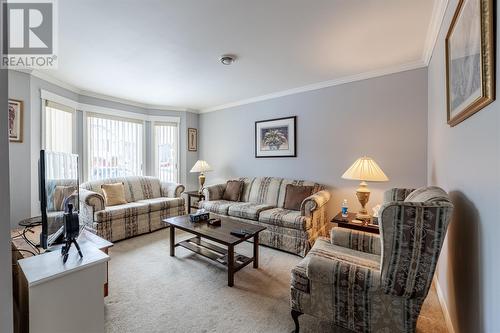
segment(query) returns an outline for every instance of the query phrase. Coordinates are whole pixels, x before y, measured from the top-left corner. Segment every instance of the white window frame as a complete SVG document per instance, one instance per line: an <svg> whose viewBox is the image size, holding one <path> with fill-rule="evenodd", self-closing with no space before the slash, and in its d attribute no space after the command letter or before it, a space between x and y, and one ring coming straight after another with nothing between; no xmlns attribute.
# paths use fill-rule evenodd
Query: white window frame
<svg viewBox="0 0 500 333"><path fill-rule="evenodd" d="M163 123L177 123L177 138L176 136L177 146L176 148L177 152L177 183L180 183L180 168L181 164L180 159L180 117L174 117L160 116L158 117L150 117L151 123L151 140L153 152L153 168L154 166L153 172L155 177L159 178L159 172L158 165L159 159L157 149L157 144L156 140L155 125L157 124L161 125Z"/></svg>

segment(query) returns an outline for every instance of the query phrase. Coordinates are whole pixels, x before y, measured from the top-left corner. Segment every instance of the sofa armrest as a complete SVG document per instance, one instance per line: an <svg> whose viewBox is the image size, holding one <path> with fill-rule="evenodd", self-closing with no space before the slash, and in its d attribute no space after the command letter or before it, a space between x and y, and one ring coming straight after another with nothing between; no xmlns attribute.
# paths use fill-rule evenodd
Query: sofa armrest
<svg viewBox="0 0 500 333"><path fill-rule="evenodd" d="M80 203L87 206L92 207L93 211L95 212L100 211L105 209L105 201L104 197L100 194L99 193L80 188L79 191L79 197Z"/></svg>
<svg viewBox="0 0 500 333"><path fill-rule="evenodd" d="M204 187L203 192L206 201L221 200L223 196L226 187L226 183L222 184L217 184Z"/></svg>
<svg viewBox="0 0 500 333"><path fill-rule="evenodd" d="M310 196L305 199L304 200L301 205L301 214L304 216L311 216L314 211L319 209L322 207L330 200L331 196L330 192L325 190L322 190Z"/></svg>
<svg viewBox="0 0 500 333"><path fill-rule="evenodd" d="M306 268L306 275L310 281L325 284L334 284L346 287L353 283L357 286L363 286L365 291L378 289L380 286L380 272L378 269L356 264L347 260L342 260L342 255L338 253L313 248L306 257L308 260ZM352 275L355 279L351 280Z"/></svg>
<svg viewBox="0 0 500 333"><path fill-rule="evenodd" d="M331 229L330 235L330 239L332 244L359 251L372 254L381 255L381 242L380 235L361 231L353 230L339 227L335 227Z"/></svg>
<svg viewBox="0 0 500 333"><path fill-rule="evenodd" d="M184 191L185 190L185 186L181 184L169 182L163 182L162 180L161 185L161 195L164 197L175 198L179 198Z"/></svg>
<svg viewBox="0 0 500 333"><path fill-rule="evenodd" d="M388 202L399 201L404 201L407 196L412 192L414 191L414 189L408 188L393 188L384 192L384 199L383 201L384 203Z"/></svg>

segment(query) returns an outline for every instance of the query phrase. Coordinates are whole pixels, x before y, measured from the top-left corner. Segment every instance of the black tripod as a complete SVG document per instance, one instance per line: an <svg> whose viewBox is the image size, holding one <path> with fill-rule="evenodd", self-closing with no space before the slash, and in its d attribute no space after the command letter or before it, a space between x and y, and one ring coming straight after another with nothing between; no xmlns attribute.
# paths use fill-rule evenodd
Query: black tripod
<svg viewBox="0 0 500 333"><path fill-rule="evenodd" d="M66 263L67 260L69 255L69 251L72 244L74 244L77 250L80 257L81 258L83 258L83 254L82 253L79 245L75 237L70 239L65 239L65 243L62 247L61 250L61 254L63 257L63 263Z"/></svg>
<svg viewBox="0 0 500 333"><path fill-rule="evenodd" d="M76 239L77 239L79 232L79 222L78 213L73 213L73 204L67 203L68 211L65 215L65 227L64 234L65 232L64 240L64 244L61 249L61 254L63 257L63 263L66 263L69 255L69 251L72 244L74 244L79 254L80 258L84 258L79 245Z"/></svg>

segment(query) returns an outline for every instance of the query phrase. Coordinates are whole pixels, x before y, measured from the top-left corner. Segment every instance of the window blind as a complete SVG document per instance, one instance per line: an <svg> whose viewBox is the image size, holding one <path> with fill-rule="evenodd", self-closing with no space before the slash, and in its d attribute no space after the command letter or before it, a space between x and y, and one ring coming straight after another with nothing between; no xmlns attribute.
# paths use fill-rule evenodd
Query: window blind
<svg viewBox="0 0 500 333"><path fill-rule="evenodd" d="M178 123L155 122L154 127L155 162L155 167L156 175L160 180L170 182L178 182Z"/></svg>
<svg viewBox="0 0 500 333"><path fill-rule="evenodd" d="M87 152L88 174L87 178L91 180L144 174L143 173L144 159L143 151L144 135L144 126L142 121L92 113L87 113Z"/></svg>
<svg viewBox="0 0 500 333"><path fill-rule="evenodd" d="M74 118L75 110L67 106L46 100L45 103L44 136L44 149L49 151L69 153L73 153L74 141Z"/></svg>

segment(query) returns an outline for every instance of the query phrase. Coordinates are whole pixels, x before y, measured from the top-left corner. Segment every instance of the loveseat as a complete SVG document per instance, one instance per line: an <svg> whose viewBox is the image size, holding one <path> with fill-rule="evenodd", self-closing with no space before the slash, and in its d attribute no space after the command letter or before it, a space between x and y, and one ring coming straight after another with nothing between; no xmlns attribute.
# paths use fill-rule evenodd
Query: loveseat
<svg viewBox="0 0 500 333"><path fill-rule="evenodd" d="M116 241L151 232L165 227L161 220L166 218L185 214L185 202L181 195L184 190L184 186L176 183L161 182L157 177L131 176L86 182L80 185L80 218L83 223L98 235L110 241ZM106 206L101 184L123 183L124 187L126 204L111 206Z"/></svg>
<svg viewBox="0 0 500 333"><path fill-rule="evenodd" d="M255 178L238 178L244 183L241 196L239 201L222 200L227 183L209 186L204 189L205 200L200 203L200 207L206 209L213 215L228 216L234 219L266 227L265 231L261 232L259 240L261 244L303 256L305 256L319 235L325 235L327 223L327 204L331 197L325 186L312 182L286 179L275 177L259 177ZM312 194L301 203L300 210L284 209L286 189L288 184L300 186L313 186Z"/></svg>

